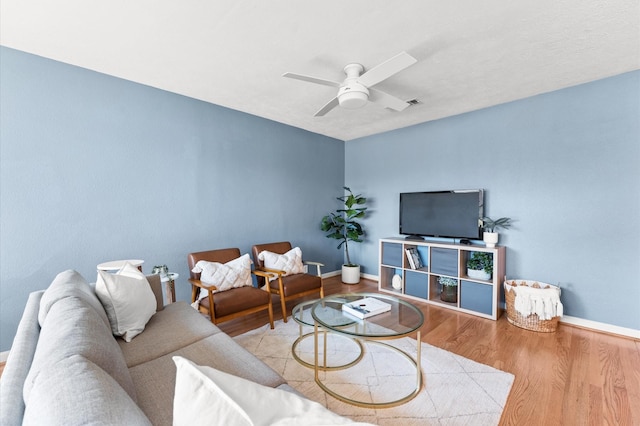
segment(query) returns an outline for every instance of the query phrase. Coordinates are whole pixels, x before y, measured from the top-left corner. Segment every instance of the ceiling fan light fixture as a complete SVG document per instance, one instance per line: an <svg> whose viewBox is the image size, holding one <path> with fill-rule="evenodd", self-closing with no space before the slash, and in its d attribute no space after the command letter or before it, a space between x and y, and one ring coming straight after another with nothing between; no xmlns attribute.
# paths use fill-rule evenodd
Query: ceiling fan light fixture
<svg viewBox="0 0 640 426"><path fill-rule="evenodd" d="M342 108L351 109L357 109L362 107L368 102L369 96L369 92L364 86L357 84L345 86L339 90L338 99L339 103Z"/></svg>
<svg viewBox="0 0 640 426"><path fill-rule="evenodd" d="M315 113L313 117L322 117L337 106L347 109L358 109L370 102L376 103L383 107L396 111L403 111L411 104L374 87L372 87L389 78L417 62L415 58L405 52L401 53L374 67L365 72L364 68L361 64L353 63L347 64L344 68L346 78L343 82L339 82L316 77L288 72L284 73L283 77L291 78L312 83L338 88L338 93L319 110Z"/></svg>

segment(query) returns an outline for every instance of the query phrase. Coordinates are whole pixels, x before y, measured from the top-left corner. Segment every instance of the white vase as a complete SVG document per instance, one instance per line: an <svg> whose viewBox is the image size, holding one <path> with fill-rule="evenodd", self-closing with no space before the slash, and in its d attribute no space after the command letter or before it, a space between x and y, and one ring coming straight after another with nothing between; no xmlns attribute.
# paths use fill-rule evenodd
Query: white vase
<svg viewBox="0 0 640 426"><path fill-rule="evenodd" d="M498 233L496 232L484 232L483 235L483 241L485 242L486 246L491 248L495 247L498 241Z"/></svg>
<svg viewBox="0 0 640 426"><path fill-rule="evenodd" d="M347 265L342 265L342 282L346 284L355 284L359 283L360 279L360 265L351 266Z"/></svg>

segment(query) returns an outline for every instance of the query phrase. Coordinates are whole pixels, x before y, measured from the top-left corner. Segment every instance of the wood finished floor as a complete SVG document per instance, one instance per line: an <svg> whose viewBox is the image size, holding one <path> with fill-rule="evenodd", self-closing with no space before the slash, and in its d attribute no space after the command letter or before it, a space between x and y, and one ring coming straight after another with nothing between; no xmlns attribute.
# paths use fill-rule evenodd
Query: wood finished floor
<svg viewBox="0 0 640 426"><path fill-rule="evenodd" d="M503 314L496 322L422 303L413 302L425 314L425 324L422 329L422 341L476 361L515 374L515 380L501 420L502 425L640 425L640 341L619 337L561 324L556 333L535 333L510 325ZM220 328L233 337L267 323L265 313L259 313L221 324ZM325 279L325 294L368 291L377 292L377 282L362 279L359 285L343 285L338 277ZM279 302L274 297L274 314L277 320L282 318ZM296 304L299 300L288 304L288 312ZM0 375L4 366L0 363Z"/></svg>
<svg viewBox="0 0 640 426"><path fill-rule="evenodd" d="M537 333L521 329L508 323L505 314L496 322L439 307L411 301L425 314L425 323L422 329L422 341L476 361L515 374L515 380L501 420L502 425L640 425L640 341L606 334L561 324L555 333ZM368 291L377 293L377 282L363 279L359 285L343 285L338 276L324 280L326 294ZM266 317L264 313L221 324L221 328L230 335L235 336L267 323ZM274 298L274 314L277 320L282 318L279 301ZM288 303L288 311L300 301Z"/></svg>

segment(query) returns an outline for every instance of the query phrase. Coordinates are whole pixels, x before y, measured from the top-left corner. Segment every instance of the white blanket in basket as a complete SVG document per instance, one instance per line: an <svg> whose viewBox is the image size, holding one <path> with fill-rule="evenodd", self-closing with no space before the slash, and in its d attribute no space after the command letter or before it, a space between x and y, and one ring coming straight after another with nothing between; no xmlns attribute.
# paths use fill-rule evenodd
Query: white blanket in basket
<svg viewBox="0 0 640 426"><path fill-rule="evenodd" d="M563 314L563 306L560 300L560 290L556 288L543 289L530 287L526 286L519 286L511 287L511 290L516 292L514 307L521 315L526 316L537 314L540 320L549 320L556 316L561 317Z"/></svg>

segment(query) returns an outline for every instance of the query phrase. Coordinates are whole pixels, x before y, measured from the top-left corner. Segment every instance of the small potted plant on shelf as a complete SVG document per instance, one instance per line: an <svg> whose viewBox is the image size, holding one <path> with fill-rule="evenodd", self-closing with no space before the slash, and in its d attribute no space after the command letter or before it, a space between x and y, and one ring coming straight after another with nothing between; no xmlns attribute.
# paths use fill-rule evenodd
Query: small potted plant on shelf
<svg viewBox="0 0 640 426"><path fill-rule="evenodd" d="M160 274L161 278L164 278L168 276L169 272L167 265L155 265L152 270L152 274Z"/></svg>
<svg viewBox="0 0 640 426"><path fill-rule="evenodd" d="M344 204L344 208L339 209L323 217L320 226L321 230L328 233L325 237L339 240L340 242L337 248L340 249L344 246L347 263L342 266L342 282L349 284L357 284L360 280L360 265L351 262L348 246L348 241L357 242L362 242L364 233L363 226L355 220L364 218L367 207L364 207L367 199L360 194L356 195L347 187L343 188L349 194L336 198Z"/></svg>
<svg viewBox="0 0 640 426"><path fill-rule="evenodd" d="M447 302L453 303L457 303L458 280L454 278L441 276L438 278L438 282L442 287L440 295L441 300Z"/></svg>
<svg viewBox="0 0 640 426"><path fill-rule="evenodd" d="M467 268L467 277L482 280L490 280L493 272L493 257L492 253L482 252L473 252L468 260L466 264Z"/></svg>
<svg viewBox="0 0 640 426"><path fill-rule="evenodd" d="M508 229L511 225L511 219L507 217L503 217L495 220L488 217L483 217L482 220L484 232L483 233L483 240L487 247L495 247L498 241L498 234L497 230L501 228Z"/></svg>

